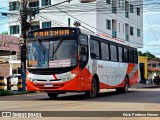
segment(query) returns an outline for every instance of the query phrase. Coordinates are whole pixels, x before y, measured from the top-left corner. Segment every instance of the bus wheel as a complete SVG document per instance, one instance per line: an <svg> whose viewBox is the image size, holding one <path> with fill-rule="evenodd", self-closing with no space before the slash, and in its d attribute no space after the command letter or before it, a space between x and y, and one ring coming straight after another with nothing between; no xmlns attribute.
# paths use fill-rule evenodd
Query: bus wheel
<svg viewBox="0 0 160 120"><path fill-rule="evenodd" d="M50 99L56 99L58 97L58 93L47 93L47 95L48 95Z"/></svg>
<svg viewBox="0 0 160 120"><path fill-rule="evenodd" d="M125 78L125 83L124 87L118 88L116 88L116 92L121 93L127 93L128 91L129 86L129 82L128 78Z"/></svg>
<svg viewBox="0 0 160 120"><path fill-rule="evenodd" d="M92 81L91 90L85 92L85 95L89 98L95 98L97 95L99 91L98 88L96 80L93 78Z"/></svg>

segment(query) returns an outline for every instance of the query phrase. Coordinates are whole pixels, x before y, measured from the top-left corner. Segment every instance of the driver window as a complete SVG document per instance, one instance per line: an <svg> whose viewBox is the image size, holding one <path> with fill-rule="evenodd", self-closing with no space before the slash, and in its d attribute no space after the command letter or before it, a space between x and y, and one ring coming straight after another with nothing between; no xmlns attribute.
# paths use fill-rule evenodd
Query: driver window
<svg viewBox="0 0 160 120"><path fill-rule="evenodd" d="M83 45L88 45L88 40L86 35L80 35L79 38L80 44Z"/></svg>
<svg viewBox="0 0 160 120"><path fill-rule="evenodd" d="M88 61L88 37L85 35L81 35L79 36L80 48L80 68L82 69L87 65Z"/></svg>

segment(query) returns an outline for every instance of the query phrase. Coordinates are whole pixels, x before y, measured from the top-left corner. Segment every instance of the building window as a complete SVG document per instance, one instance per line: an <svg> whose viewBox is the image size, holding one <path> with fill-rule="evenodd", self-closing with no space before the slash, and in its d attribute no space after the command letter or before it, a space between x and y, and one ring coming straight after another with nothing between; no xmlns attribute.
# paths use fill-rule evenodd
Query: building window
<svg viewBox="0 0 160 120"><path fill-rule="evenodd" d="M140 29L137 29L137 37L140 37Z"/></svg>
<svg viewBox="0 0 160 120"><path fill-rule="evenodd" d="M42 22L42 28L50 28L51 26L51 22Z"/></svg>
<svg viewBox="0 0 160 120"><path fill-rule="evenodd" d="M151 67L153 65L150 63L148 63L148 67Z"/></svg>
<svg viewBox="0 0 160 120"><path fill-rule="evenodd" d="M19 1L15 1L13 2L9 2L9 11L12 11L19 10L20 5Z"/></svg>
<svg viewBox="0 0 160 120"><path fill-rule="evenodd" d="M31 28L31 30L37 30L41 27L38 25L32 25Z"/></svg>
<svg viewBox="0 0 160 120"><path fill-rule="evenodd" d="M42 6L52 5L51 4L51 0L42 0Z"/></svg>
<svg viewBox="0 0 160 120"><path fill-rule="evenodd" d="M13 25L15 26L10 26L10 34L19 34L19 25Z"/></svg>
<svg viewBox="0 0 160 120"><path fill-rule="evenodd" d="M111 30L111 20L106 20L106 28L110 30Z"/></svg>
<svg viewBox="0 0 160 120"><path fill-rule="evenodd" d="M132 4L130 4L130 12L133 13L134 12L134 8Z"/></svg>
<svg viewBox="0 0 160 120"><path fill-rule="evenodd" d="M37 15L39 12L39 2L38 1L36 2L31 2L29 3L29 7L33 9Z"/></svg>
<svg viewBox="0 0 160 120"><path fill-rule="evenodd" d="M31 2L29 3L29 7L38 7L39 6L39 2L38 1L36 2Z"/></svg>
<svg viewBox="0 0 160 120"><path fill-rule="evenodd" d="M140 16L140 8L137 7L137 15Z"/></svg>
<svg viewBox="0 0 160 120"><path fill-rule="evenodd" d="M111 0L106 0L106 3L110 4L111 2Z"/></svg>
<svg viewBox="0 0 160 120"><path fill-rule="evenodd" d="M118 0L118 6L120 9L121 5L121 0Z"/></svg>
<svg viewBox="0 0 160 120"><path fill-rule="evenodd" d="M152 68L156 68L157 64L156 66L156 63L152 63Z"/></svg>
<svg viewBox="0 0 160 120"><path fill-rule="evenodd" d="M132 35L133 37L134 33L134 28L132 27L130 27L130 35Z"/></svg>

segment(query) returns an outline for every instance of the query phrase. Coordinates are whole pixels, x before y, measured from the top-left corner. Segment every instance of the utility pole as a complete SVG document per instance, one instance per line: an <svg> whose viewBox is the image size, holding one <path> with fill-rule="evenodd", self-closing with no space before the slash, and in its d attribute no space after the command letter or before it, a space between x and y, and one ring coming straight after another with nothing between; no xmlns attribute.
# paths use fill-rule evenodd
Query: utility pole
<svg viewBox="0 0 160 120"><path fill-rule="evenodd" d="M21 35L20 37L22 38L21 47L21 68L22 84L22 91L26 91L26 47L27 31L28 31L30 27L30 23L28 22L27 21L28 15L30 15L30 21L34 19L35 19L36 10L29 9L27 6L28 2L28 0L21 0L20 4L21 8L20 10L21 26ZM73 0L66 0L64 1L59 3L44 7L40 9L37 10L42 10L47 8L59 5L67 2L69 3L71 3L69 2ZM3 16L7 16L11 13L7 13L3 12L2 14ZM68 24L70 27L70 17L68 20ZM34 17L33 19L31 18ZM15 15L17 15L16 13ZM90 3L90 0L89 1Z"/></svg>
<svg viewBox="0 0 160 120"><path fill-rule="evenodd" d="M29 0L21 0L21 7L20 11L21 23L21 36L23 43L21 45L21 68L22 84L22 91L26 91L26 46L27 32L30 27L30 23L27 22L28 15L30 15L30 21L34 19L35 19L36 10L32 10L27 7L28 1ZM39 9L40 10L45 9L49 7L56 6L66 2L70 2L72 0L67 0L63 2L62 2L52 5ZM31 18L34 17L33 19Z"/></svg>
<svg viewBox="0 0 160 120"><path fill-rule="evenodd" d="M21 8L20 12L21 22L21 36L23 43L22 41L21 48L21 68L22 84L22 91L25 91L26 89L26 47L27 31L29 27L29 23L27 21L28 11L27 6L28 0L21 0Z"/></svg>

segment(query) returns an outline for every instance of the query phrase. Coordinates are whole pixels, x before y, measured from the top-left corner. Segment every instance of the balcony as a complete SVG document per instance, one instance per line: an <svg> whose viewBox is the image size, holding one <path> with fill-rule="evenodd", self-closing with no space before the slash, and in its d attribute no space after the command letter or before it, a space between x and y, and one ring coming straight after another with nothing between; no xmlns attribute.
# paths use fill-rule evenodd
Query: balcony
<svg viewBox="0 0 160 120"><path fill-rule="evenodd" d="M117 34L116 31L112 31L112 38L117 38Z"/></svg>
<svg viewBox="0 0 160 120"><path fill-rule="evenodd" d="M112 7L112 13L115 13L116 15L117 11L117 7Z"/></svg>
<svg viewBox="0 0 160 120"><path fill-rule="evenodd" d="M127 33L125 36L125 40L128 41L129 41L129 35Z"/></svg>

